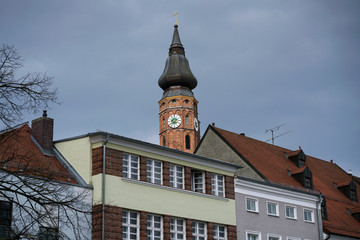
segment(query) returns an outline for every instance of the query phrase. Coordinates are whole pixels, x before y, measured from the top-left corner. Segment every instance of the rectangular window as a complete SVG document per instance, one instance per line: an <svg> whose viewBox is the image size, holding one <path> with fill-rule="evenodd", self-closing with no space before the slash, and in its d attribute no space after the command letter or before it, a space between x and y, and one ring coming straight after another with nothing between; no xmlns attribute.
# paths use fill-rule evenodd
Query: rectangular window
<svg viewBox="0 0 360 240"><path fill-rule="evenodd" d="M170 221L170 230L171 240L185 240L186 235L185 228L185 221L181 219L173 218L171 218Z"/></svg>
<svg viewBox="0 0 360 240"><path fill-rule="evenodd" d="M123 212L122 219L122 239L126 240L139 239L139 214L136 212L128 211L124 210Z"/></svg>
<svg viewBox="0 0 360 240"><path fill-rule="evenodd" d="M205 191L205 185L204 172L196 170L192 170L191 172L192 176L192 189L193 191L198 192L204 193Z"/></svg>
<svg viewBox="0 0 360 240"><path fill-rule="evenodd" d="M297 207L286 205L285 208L286 217L292 219L297 219L296 208Z"/></svg>
<svg viewBox="0 0 360 240"><path fill-rule="evenodd" d="M158 184L162 184L162 163L163 162L159 161L148 159L147 162L147 182Z"/></svg>
<svg viewBox="0 0 360 240"><path fill-rule="evenodd" d="M227 239L226 226L220 225L218 225L214 224L213 237L214 240L225 240Z"/></svg>
<svg viewBox="0 0 360 240"><path fill-rule="evenodd" d="M170 186L173 187L181 189L184 189L184 168L181 166L170 164Z"/></svg>
<svg viewBox="0 0 360 240"><path fill-rule="evenodd" d="M213 174L212 172L211 176L212 192L213 195L224 197L224 177L223 175Z"/></svg>
<svg viewBox="0 0 360 240"><path fill-rule="evenodd" d="M281 240L282 239L281 235L273 234L267 234L267 240Z"/></svg>
<svg viewBox="0 0 360 240"><path fill-rule="evenodd" d="M308 222L312 222L313 224L314 220L314 213L313 211L308 209L304 209L304 221Z"/></svg>
<svg viewBox="0 0 360 240"><path fill-rule="evenodd" d="M205 240L207 239L206 230L206 224L201 222L192 222L192 228L193 236L193 240Z"/></svg>
<svg viewBox="0 0 360 240"><path fill-rule="evenodd" d="M246 240L261 240L261 234L260 232L250 231L246 231Z"/></svg>
<svg viewBox="0 0 360 240"><path fill-rule="evenodd" d="M258 203L257 199L250 198L246 198L246 210L249 211L254 212L258 212Z"/></svg>
<svg viewBox="0 0 360 240"><path fill-rule="evenodd" d="M10 236L11 221L12 213L12 203L8 201L0 201L0 239L8 239Z"/></svg>
<svg viewBox="0 0 360 240"><path fill-rule="evenodd" d="M58 228L52 227L40 227L39 230L39 240L58 240L59 238L59 233Z"/></svg>
<svg viewBox="0 0 360 240"><path fill-rule="evenodd" d="M147 215L147 239L150 240L161 240L162 238L162 218L161 216L153 215Z"/></svg>
<svg viewBox="0 0 360 240"><path fill-rule="evenodd" d="M277 216L279 216L278 205L277 203L271 202L267 202L267 211L268 215Z"/></svg>
<svg viewBox="0 0 360 240"><path fill-rule="evenodd" d="M139 157L134 155L126 154L124 152L123 157L123 177L125 178L129 178L137 180L139 180Z"/></svg>

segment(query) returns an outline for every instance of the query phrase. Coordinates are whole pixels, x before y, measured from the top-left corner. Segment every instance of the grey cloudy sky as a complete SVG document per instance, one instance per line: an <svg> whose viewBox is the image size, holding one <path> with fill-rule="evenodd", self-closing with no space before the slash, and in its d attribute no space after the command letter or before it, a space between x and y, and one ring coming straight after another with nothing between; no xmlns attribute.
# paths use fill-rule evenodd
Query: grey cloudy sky
<svg viewBox="0 0 360 240"><path fill-rule="evenodd" d="M294 150L300 145L305 153L328 161L332 159L345 170L352 169L354 174L360 176L360 80L360 1L356 0L261 0L243 1L237 0L217 1L213 0L183 1L161 0L101 0L60 0L44 1L32 0L0 0L0 43L14 44L25 60L23 71L41 71L53 76L62 104L52 106L48 116L55 118L55 140L92 132L98 129L158 144L158 103L163 93L156 83L163 70L172 36L174 23L173 12L177 9L180 36L193 72L199 81L194 93L199 102L199 116L202 134L212 121L219 127L265 141L272 136L264 130L286 123L274 135L291 132L275 139L275 144ZM23 120L27 121L39 116L27 114Z"/></svg>

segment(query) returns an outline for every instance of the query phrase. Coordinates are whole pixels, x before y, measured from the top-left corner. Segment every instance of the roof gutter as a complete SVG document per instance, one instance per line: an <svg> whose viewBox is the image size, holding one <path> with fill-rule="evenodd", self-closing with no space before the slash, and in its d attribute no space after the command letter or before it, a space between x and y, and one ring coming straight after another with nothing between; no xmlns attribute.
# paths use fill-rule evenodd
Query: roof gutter
<svg viewBox="0 0 360 240"><path fill-rule="evenodd" d="M105 172L106 162L106 144L107 144L109 139L109 135L106 136L106 141L104 142L103 149L102 174L102 238L100 239L105 240L105 176L106 170Z"/></svg>
<svg viewBox="0 0 360 240"><path fill-rule="evenodd" d="M323 236L322 224L321 209L321 205L323 198L322 194L319 194L319 202L318 200L316 204L317 208L317 212L316 210L318 225L317 223L318 227L319 240L323 240L324 239Z"/></svg>

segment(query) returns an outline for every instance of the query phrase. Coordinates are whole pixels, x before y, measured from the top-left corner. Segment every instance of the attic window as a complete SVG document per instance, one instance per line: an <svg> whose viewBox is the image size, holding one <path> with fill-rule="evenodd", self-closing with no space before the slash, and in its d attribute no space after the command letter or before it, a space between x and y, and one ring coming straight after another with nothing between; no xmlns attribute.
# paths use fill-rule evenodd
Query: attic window
<svg viewBox="0 0 360 240"><path fill-rule="evenodd" d="M288 157L296 166L300 168L305 166L306 158L306 156L304 152L303 152L301 148L300 150L294 152L288 153Z"/></svg>
<svg viewBox="0 0 360 240"><path fill-rule="evenodd" d="M360 208L358 207L356 208L350 209L350 212L353 217L358 221L360 222Z"/></svg>
<svg viewBox="0 0 360 240"><path fill-rule="evenodd" d="M355 184L353 180L351 180L351 181L343 183L337 183L338 189L352 201L358 201L357 196L357 189Z"/></svg>
<svg viewBox="0 0 360 240"><path fill-rule="evenodd" d="M324 195L321 203L321 216L323 220L328 220L327 211L326 200Z"/></svg>
<svg viewBox="0 0 360 240"><path fill-rule="evenodd" d="M303 187L311 189L313 188L312 174L307 165L306 167L301 170L298 170L297 173L295 169L295 173L292 174L293 178L295 178Z"/></svg>

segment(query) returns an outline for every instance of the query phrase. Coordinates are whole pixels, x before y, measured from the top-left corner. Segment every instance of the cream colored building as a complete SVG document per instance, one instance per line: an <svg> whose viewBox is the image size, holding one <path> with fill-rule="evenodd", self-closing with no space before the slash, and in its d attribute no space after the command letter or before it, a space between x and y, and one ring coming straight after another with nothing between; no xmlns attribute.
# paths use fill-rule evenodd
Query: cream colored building
<svg viewBox="0 0 360 240"><path fill-rule="evenodd" d="M87 183L93 186L93 239L220 239L236 239L236 224L234 182L234 174L238 166L234 164L192 154L145 142L103 132L97 132L81 136L55 141L55 147L69 162Z"/></svg>

